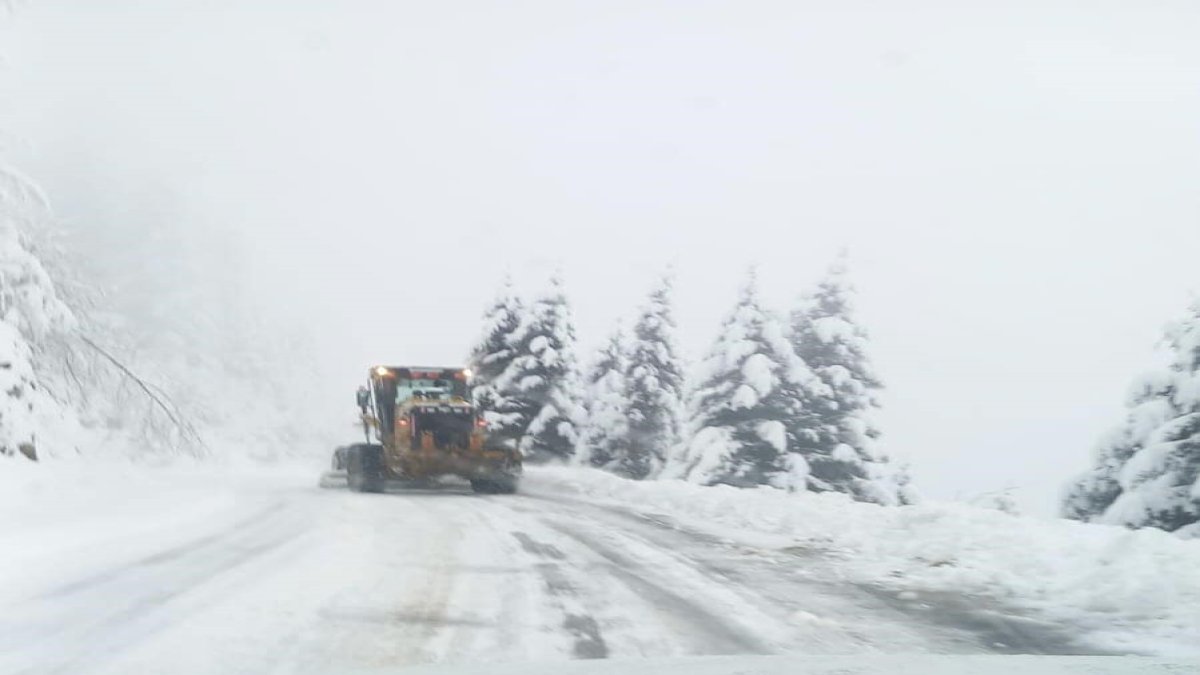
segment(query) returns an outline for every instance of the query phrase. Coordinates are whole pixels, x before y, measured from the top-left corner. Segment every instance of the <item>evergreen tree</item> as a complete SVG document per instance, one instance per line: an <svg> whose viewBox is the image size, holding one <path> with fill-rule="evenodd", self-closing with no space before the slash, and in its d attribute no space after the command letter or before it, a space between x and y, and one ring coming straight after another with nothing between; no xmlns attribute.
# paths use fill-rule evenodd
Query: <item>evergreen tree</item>
<svg viewBox="0 0 1200 675"><path fill-rule="evenodd" d="M507 381L504 376L516 358L522 341L520 331L525 310L522 302L513 292L511 278L506 278L500 291L485 313L482 335L471 353L469 361L473 373L472 380L475 403L489 426L491 440L503 446L515 448L528 425L528 420L505 410L513 407L505 398L518 392L501 388Z"/></svg>
<svg viewBox="0 0 1200 675"><path fill-rule="evenodd" d="M906 462L889 467L892 470L884 472L885 494L894 494L899 505L914 505L920 503L922 498L920 493L913 484L910 465Z"/></svg>
<svg viewBox="0 0 1200 675"><path fill-rule="evenodd" d="M1186 530L1200 536L1200 300L1196 300L1183 318L1168 328L1164 342L1166 365L1143 376L1135 385L1124 424L1101 442L1094 467L1072 485L1064 501L1063 510L1066 517L1136 527L1154 527L1170 531Z"/></svg>
<svg viewBox="0 0 1200 675"><path fill-rule="evenodd" d="M840 258L813 292L803 298L800 306L792 315L790 336L795 352L818 376L824 385L823 391L806 414L793 418L788 434L805 453L810 469L808 488L814 491L836 491L851 494L856 500L888 504L910 501L912 491L906 475L899 475L875 447L879 434L871 419L871 412L878 407L876 393L882 387L866 356L866 333L853 319L853 288L847 280L845 260Z"/></svg>
<svg viewBox="0 0 1200 675"><path fill-rule="evenodd" d="M578 396L579 374L575 354L575 334L569 306L563 291L561 279L557 275L552 279L549 291L535 301L516 333L518 353L500 380L499 390L504 398L498 409L514 426L525 424L519 447L532 461L565 460L572 456L578 439L577 426L583 415Z"/></svg>
<svg viewBox="0 0 1200 675"><path fill-rule="evenodd" d="M624 378L628 441L625 451L612 468L615 472L636 479L643 479L661 471L669 451L679 442L683 381L683 372L674 338L675 324L672 311L670 278L664 276L651 294L635 325Z"/></svg>
<svg viewBox="0 0 1200 675"><path fill-rule="evenodd" d="M36 366L37 356L49 335L75 325L72 314L59 298L54 284L40 261L29 249L22 230L36 217L44 203L40 193L19 175L0 167L0 456L22 454L31 459L37 458L39 435L45 423L68 415L41 385Z"/></svg>
<svg viewBox="0 0 1200 675"><path fill-rule="evenodd" d="M576 456L579 461L598 468L610 468L627 450L629 428L624 397L626 362L624 338L622 331L618 329L600 351L585 378L584 395L584 408L586 415L586 422L580 435Z"/></svg>
<svg viewBox="0 0 1200 675"><path fill-rule="evenodd" d="M806 405L811 393L807 389L816 379L792 352L780 321L759 306L753 273L735 307L724 323L716 343L699 367L699 383L691 398L690 434L685 450L686 466L671 473L682 473L688 480L705 484L727 484L742 487L767 485L794 490L805 488L809 468L802 454L789 450L787 425Z"/></svg>
<svg viewBox="0 0 1200 675"><path fill-rule="evenodd" d="M1143 382L1140 390L1132 393L1127 402L1128 411L1124 425L1106 434L1097 445L1092 469L1076 478L1068 488L1062 506L1063 517L1085 521L1100 520L1121 494L1122 488L1118 480L1119 473L1132 456L1144 446L1149 431L1160 426L1170 412L1170 407L1161 405L1168 400L1169 393Z"/></svg>

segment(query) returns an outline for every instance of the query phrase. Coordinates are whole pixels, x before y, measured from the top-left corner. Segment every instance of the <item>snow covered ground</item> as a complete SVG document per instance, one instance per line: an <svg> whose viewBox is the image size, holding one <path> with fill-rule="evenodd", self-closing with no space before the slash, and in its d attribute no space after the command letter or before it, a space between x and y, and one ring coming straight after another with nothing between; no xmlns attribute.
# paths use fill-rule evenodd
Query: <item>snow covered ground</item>
<svg viewBox="0 0 1200 675"><path fill-rule="evenodd" d="M521 496L477 496L461 488L368 495L316 488L317 467L225 468L180 465L157 469L66 462L36 466L10 462L0 483L0 673L43 672L364 672L418 664L477 665L544 663L587 658L658 659L704 655L875 655L861 671L831 660L811 672L904 672L869 669L915 663L896 654L977 654L1152 653L1176 657L1200 655L1196 640L1200 546L1165 535L1024 519L954 505L885 509L829 498L692 486L675 482L631 483L595 471L532 469ZM764 661L760 672L781 672L779 661Z"/></svg>
<svg viewBox="0 0 1200 675"><path fill-rule="evenodd" d="M687 658L666 660L656 659L635 662L577 661L569 664L491 665L481 668L448 668L440 666L418 667L404 671L405 675L610 675L615 672L625 675L1010 675L1015 672L1031 675L1177 675L1181 672L1193 672L1189 664L1173 661L1138 658L1011 656L980 656L875 655L853 657L831 656L783 656Z"/></svg>
<svg viewBox="0 0 1200 675"><path fill-rule="evenodd" d="M599 472L570 469L542 469L535 490L551 490L612 504L636 504L639 512L668 514L680 523L774 551L790 551L804 557L821 556L842 578L895 591L906 597L950 592L988 599L1062 626L1098 649L1200 656L1200 540L1185 540L1155 529L1138 530L1013 516L1003 512L952 503L888 509L852 502L840 494L788 494L774 489L744 490L725 487L701 487L677 481L634 483Z"/></svg>

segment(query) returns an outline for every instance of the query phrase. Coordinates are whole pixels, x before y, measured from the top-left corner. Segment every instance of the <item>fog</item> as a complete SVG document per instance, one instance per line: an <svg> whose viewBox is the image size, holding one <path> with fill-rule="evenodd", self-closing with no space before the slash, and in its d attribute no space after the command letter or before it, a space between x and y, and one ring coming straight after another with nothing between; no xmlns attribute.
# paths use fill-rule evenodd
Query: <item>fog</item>
<svg viewBox="0 0 1200 675"><path fill-rule="evenodd" d="M639 302L655 275L674 267L681 343L691 359L703 353L749 264L757 263L767 299L784 311L845 246L878 369L888 385L881 421L888 450L911 460L917 485L930 497L951 498L1018 486L1029 509L1049 513L1060 484L1084 467L1096 437L1119 419L1126 383L1147 364L1161 327L1197 287L1195 251L1200 250L1200 6L1190 2L1016 2L1010 3L742 2L94 2L41 0L20 5L0 22L0 142L11 162L44 186L63 225L98 277L117 282L129 268L162 263L164 283L212 284L238 309L267 307L310 331L325 380L304 385L349 395L367 366L378 361L459 363L476 335L479 315L505 273L534 292L557 267L566 279L585 356ZM131 298L156 292L125 288Z"/></svg>

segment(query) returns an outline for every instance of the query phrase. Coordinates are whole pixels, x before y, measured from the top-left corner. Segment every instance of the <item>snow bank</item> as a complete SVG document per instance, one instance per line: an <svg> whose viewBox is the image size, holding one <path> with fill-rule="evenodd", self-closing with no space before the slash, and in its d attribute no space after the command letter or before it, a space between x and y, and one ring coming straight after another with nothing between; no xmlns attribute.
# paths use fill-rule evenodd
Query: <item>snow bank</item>
<svg viewBox="0 0 1200 675"><path fill-rule="evenodd" d="M713 530L730 539L753 540L755 544L822 552L837 564L837 571L851 581L881 585L896 591L946 591L987 597L1084 632L1087 640L1100 648L1176 656L1200 656L1200 540L1187 540L1153 529L1133 531L1117 527L1021 517L953 502L893 508L854 502L840 494L789 493L772 488L738 489L726 486L703 487L680 481L634 482L594 470L565 468L531 468L526 484L529 492L552 491L669 515L684 526Z"/></svg>

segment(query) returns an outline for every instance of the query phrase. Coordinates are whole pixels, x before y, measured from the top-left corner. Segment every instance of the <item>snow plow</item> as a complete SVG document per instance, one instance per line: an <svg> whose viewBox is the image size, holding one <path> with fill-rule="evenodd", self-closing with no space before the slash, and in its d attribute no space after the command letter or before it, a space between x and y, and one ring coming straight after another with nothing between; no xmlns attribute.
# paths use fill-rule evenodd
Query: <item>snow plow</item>
<svg viewBox="0 0 1200 675"><path fill-rule="evenodd" d="M321 486L332 487L344 484L357 492L383 492L390 483L407 486L425 486L444 476L455 476L468 480L474 492L500 494L516 492L522 469L520 452L489 442L486 424L471 401L469 369L379 366L371 370L367 385L359 389L356 399L366 442L339 447L334 453L331 470L322 475Z"/></svg>

